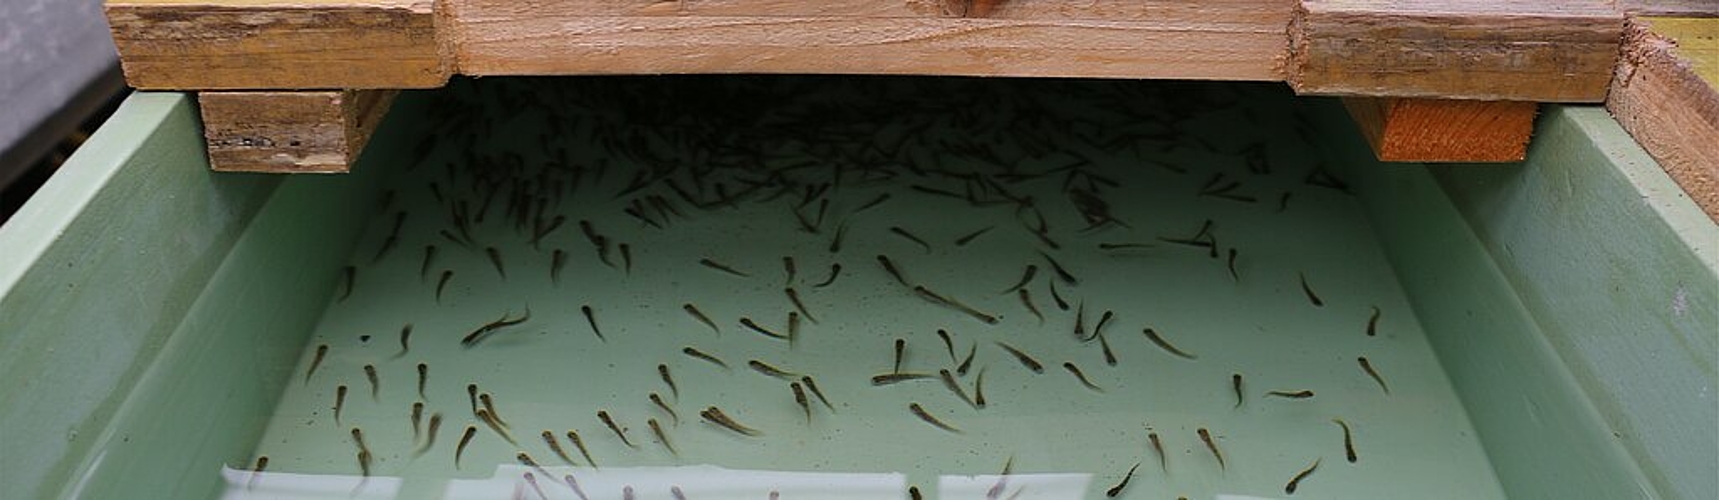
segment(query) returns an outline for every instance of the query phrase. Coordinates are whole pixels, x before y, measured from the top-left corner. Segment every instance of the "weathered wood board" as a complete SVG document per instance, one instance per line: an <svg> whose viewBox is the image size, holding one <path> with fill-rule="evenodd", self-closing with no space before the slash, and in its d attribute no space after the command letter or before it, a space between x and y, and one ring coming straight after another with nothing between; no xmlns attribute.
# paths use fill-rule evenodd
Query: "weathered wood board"
<svg viewBox="0 0 1719 500"><path fill-rule="evenodd" d="M218 171L290 173L344 173L355 162L398 91L386 90L348 91L259 92L203 92L198 95L211 168Z"/></svg>
<svg viewBox="0 0 1719 500"><path fill-rule="evenodd" d="M1618 121L1697 203L1714 221L1719 222L1719 92L1711 81L1704 80L1689 61L1680 57L1676 45L1670 40L1651 31L1646 24L1632 22L1622 58L1616 72L1606 107ZM1719 24L1719 18L1708 21Z"/></svg>

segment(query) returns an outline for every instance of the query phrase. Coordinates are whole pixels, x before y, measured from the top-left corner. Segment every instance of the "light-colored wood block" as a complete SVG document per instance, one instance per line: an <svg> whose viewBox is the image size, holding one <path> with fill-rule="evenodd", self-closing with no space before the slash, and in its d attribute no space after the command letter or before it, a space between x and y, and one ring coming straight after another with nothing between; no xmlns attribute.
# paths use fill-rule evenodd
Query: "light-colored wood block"
<svg viewBox="0 0 1719 500"><path fill-rule="evenodd" d="M1357 98L1344 98L1344 104L1367 139L1379 160L1395 162L1475 162L1488 163L1520 161L1524 159L1537 109L1537 103L1514 101L1468 101L1410 98Z"/></svg>
<svg viewBox="0 0 1719 500"><path fill-rule="evenodd" d="M1288 21L1290 0L1217 0L1196 6L1172 0L1104 1L1085 11L1070 1L1001 2L982 18L950 17L938 9L920 13L911 8L878 16L854 17L849 7L834 8L831 15L811 8L816 5L881 3L812 1L784 10L795 15L740 15L744 10L729 10L718 16L702 2L684 2L685 8L705 8L710 15L639 15L635 10L597 16L581 6L591 1L446 0L460 73L479 76L594 74L729 73L914 74L937 75L1148 78L1277 81L1284 51L1283 27Z"/></svg>
<svg viewBox="0 0 1719 500"><path fill-rule="evenodd" d="M218 171L285 173L345 173L359 157L364 146L385 114L398 90L347 90L343 91L255 92L203 92L198 94L211 168Z"/></svg>
<svg viewBox="0 0 1719 500"><path fill-rule="evenodd" d="M1290 27L1290 60L1285 78L1299 94L1351 95L1557 102L1603 102L1617 52L1623 17L1608 0L1560 0L1505 2L1494 0L1301 0Z"/></svg>
<svg viewBox="0 0 1719 500"><path fill-rule="evenodd" d="M1704 81L1690 62L1682 57L1672 41L1651 31L1645 24L1632 22L1626 40L1624 54L1617 69L1606 106L1619 123L1668 173L1715 222L1719 222L1719 92L1711 81ZM1707 21L1719 24L1719 18Z"/></svg>
<svg viewBox="0 0 1719 500"><path fill-rule="evenodd" d="M207 90L228 89L313 89L430 88L443 86L451 72L443 39L438 39L432 0L109 0L105 9L128 83L139 89Z"/></svg>

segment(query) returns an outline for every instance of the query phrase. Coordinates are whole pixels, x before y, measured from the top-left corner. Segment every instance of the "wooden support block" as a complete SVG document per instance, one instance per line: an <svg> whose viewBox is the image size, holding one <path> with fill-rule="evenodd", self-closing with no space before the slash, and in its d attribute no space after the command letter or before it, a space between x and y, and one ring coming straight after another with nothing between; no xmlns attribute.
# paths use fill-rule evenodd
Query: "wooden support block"
<svg viewBox="0 0 1719 500"><path fill-rule="evenodd" d="M128 84L139 89L213 90L218 89L323 89L430 88L443 86L451 72L446 46L439 36L430 0L109 0L106 11Z"/></svg>
<svg viewBox="0 0 1719 500"><path fill-rule="evenodd" d="M1719 222L1719 92L1714 81L1704 81L1690 62L1682 58L1673 42L1654 33L1644 24L1632 22L1606 106L1619 123L1668 173L1715 222ZM1711 19L1713 31L1719 34L1719 19Z"/></svg>
<svg viewBox="0 0 1719 500"><path fill-rule="evenodd" d="M1514 162L1524 160L1537 109L1537 103L1514 101L1467 101L1409 98L1344 98L1344 104L1368 140L1379 160L1397 162Z"/></svg>
<svg viewBox="0 0 1719 500"><path fill-rule="evenodd" d="M285 173L346 173L359 157L365 144L385 114L398 91L386 90L340 91L258 92L204 92L198 94L211 168L217 171Z"/></svg>
<svg viewBox="0 0 1719 500"><path fill-rule="evenodd" d="M1556 0L1507 2L1495 0L1301 0L1290 25L1290 57L1286 79L1299 94L1351 95L1557 102L1603 102L1616 56L1623 20L1609 0Z"/></svg>

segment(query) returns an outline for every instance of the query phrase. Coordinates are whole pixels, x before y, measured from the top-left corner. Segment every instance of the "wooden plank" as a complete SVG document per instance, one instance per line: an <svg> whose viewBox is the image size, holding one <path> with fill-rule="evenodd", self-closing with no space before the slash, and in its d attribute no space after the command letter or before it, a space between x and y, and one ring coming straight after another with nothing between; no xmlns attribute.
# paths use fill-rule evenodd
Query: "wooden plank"
<svg viewBox="0 0 1719 500"><path fill-rule="evenodd" d="M128 83L139 89L302 89L431 88L443 85L453 69L446 63L444 42L438 38L432 0L110 0L105 8Z"/></svg>
<svg viewBox="0 0 1719 500"><path fill-rule="evenodd" d="M1343 99L1345 106L1366 137L1380 162L1477 162L1486 163L1523 161L1538 105L1532 102L1510 101L1472 101L1408 98L1377 98L1356 97Z"/></svg>
<svg viewBox="0 0 1719 500"><path fill-rule="evenodd" d="M1715 222L1719 222L1719 94L1712 82L1704 81L1689 62L1681 57L1673 41L1650 31L1646 25L1632 21L1627 33L1623 56L1618 66L1606 106L1619 123L1668 173Z"/></svg>
<svg viewBox="0 0 1719 500"><path fill-rule="evenodd" d="M1293 0L913 0L887 1L811 0L455 0L456 10L495 13L506 12L521 16L540 14L557 17L817 17L906 18L967 17L1043 21L1072 20L1188 22L1197 19L1207 23L1223 23L1232 18L1241 23L1248 23L1258 15L1269 15L1286 23ZM1273 29L1282 30L1281 23Z"/></svg>
<svg viewBox="0 0 1719 500"><path fill-rule="evenodd" d="M1006 2L985 19L936 17L882 18L763 16L589 16L573 8L550 3L528 11L510 7L505 0L449 0L460 73L471 75L734 73L917 74L999 76L1156 78L1272 81L1282 79L1277 70L1284 53L1283 27L1288 20L1287 0L1231 0L1200 9L1165 9L1178 15L1144 21L999 19L1013 3ZM1163 6L1171 2L1157 0L1145 3Z"/></svg>
<svg viewBox="0 0 1719 500"><path fill-rule="evenodd" d="M375 127L381 120L398 91L387 90L341 91L257 92L203 92L198 95L212 170L221 171L289 173L345 173L358 158Z"/></svg>
<svg viewBox="0 0 1719 500"><path fill-rule="evenodd" d="M1481 100L1522 100L1548 102L1603 102L1615 58L1623 19L1607 0L1563 0L1539 2L1499 2L1492 0L1301 0L1290 26L1290 62L1286 80L1301 94L1433 97Z"/></svg>

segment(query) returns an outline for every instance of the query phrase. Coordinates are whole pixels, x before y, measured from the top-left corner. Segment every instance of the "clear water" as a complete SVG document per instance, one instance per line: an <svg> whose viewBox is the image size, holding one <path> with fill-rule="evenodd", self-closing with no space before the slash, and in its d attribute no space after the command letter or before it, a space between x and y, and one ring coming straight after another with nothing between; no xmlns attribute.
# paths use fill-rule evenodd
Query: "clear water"
<svg viewBox="0 0 1719 500"><path fill-rule="evenodd" d="M360 168L391 168L385 200L350 259L356 271L351 291L337 290L301 358L301 378L322 344L329 350L307 381L290 383L255 452L270 459L264 475L228 469L229 498L578 498L562 479L570 473L590 498L673 498L672 488L695 498L907 498L910 485L929 498L1100 498L1139 463L1121 498L1276 498L1295 475L1317 462L1294 495L1315 498L1498 498L1503 493L1354 196L1309 177L1329 170L1287 94L1274 87L1115 82L804 78L613 79L460 81L436 98L421 158L368 158ZM936 373L977 352L960 385L971 396L982 373L985 408L968 405L937 379L874 387L871 376L893 372L895 339L906 340L902 372ZM810 422L787 382L749 369L750 359L813 377L835 409L810 401ZM1033 202L1059 249L1034 236L1037 215L1013 202L981 203L929 193L915 186L1003 199L995 190L962 181L969 174ZM660 172L705 201L744 191L747 179L768 185L730 202L695 208L660 180L623 195L637 172ZM884 272L876 256L887 255L910 281L999 318L995 325L925 299ZM489 394L518 444L510 444L472 414L468 383ZM783 334L792 305L783 287L796 288L808 312L791 344L741 326L742 316ZM1100 197L1118 223L1090 229L1068 194L1071 188ZM414 401L445 420L422 456L411 417ZM464 347L460 339L486 323L530 310L530 319ZM762 435L745 437L700 419L700 409L714 406ZM814 233L795 220L807 186L834 185L799 211L815 221L822 199L830 205ZM1101 330L1117 361L1107 365L1101 342L1075 338L1076 323L1091 331L1107 311L1115 315ZM1026 287L1043 321L1008 290L1031 264L1040 269ZM1162 240L1194 237L1209 219L1218 253ZM607 265L577 223L586 219L612 245ZM463 202L473 245L453 243L455 208ZM1141 333L1148 326L1195 359L1177 358ZM1035 374L998 346L1015 345L1045 366ZM960 433L938 429L908 411L914 402ZM355 427L373 456L368 477L361 476ZM509 200L544 200L542 214L510 211ZM596 417L610 412L635 446L627 446ZM566 222L533 245L532 228L560 216ZM1357 462L1346 461L1340 418L1351 426ZM576 429L599 467L591 467L565 435ZM686 346L720 357L729 370L681 353ZM1388 395L1357 363L1366 356L1390 387ZM1040 251L1053 256L1079 283L1061 282ZM563 461L541 438L547 429L578 466ZM455 447L468 425L477 429L456 468ZM378 258L399 213L407 213L392 249ZM653 436L646 419L659 420L675 453ZM1062 363L1075 364L1102 392L1084 387ZM658 228L624 212L637 199ZM717 324L717 332L683 311L691 303ZM748 274L743 278L699 264L707 258ZM338 385L350 387L337 422L333 412ZM1310 399L1270 397L1268 391L1314 391ZM558 283L550 275L556 249L566 253ZM1197 429L1208 429L1225 464L1201 441ZM647 399L653 392L673 406L679 421ZM420 275L426 244L438 247L427 274ZM653 208L651 195L668 200L682 216ZM1257 201L1200 194L1232 182L1229 194ZM671 370L678 398L657 373L659 363ZM580 306L590 306L604 339L594 334ZM429 366L423 396L417 390L418 363ZM365 366L375 366L380 384L373 397ZM398 332L409 322L413 332L403 355ZM925 240L929 250L890 230L894 226ZM1239 408L1231 374L1245 377ZM438 301L436 289L443 270L453 273ZM1112 250L1099 243L1141 243L1146 247ZM833 284L821 287L834 263L843 269ZM1051 282L1071 308L1054 305ZM500 253L503 277L484 248ZM935 332L949 331L954 357ZM954 240L993 227L963 246ZM1377 307L1376 336L1366 334ZM541 467L520 464L521 451Z"/></svg>

